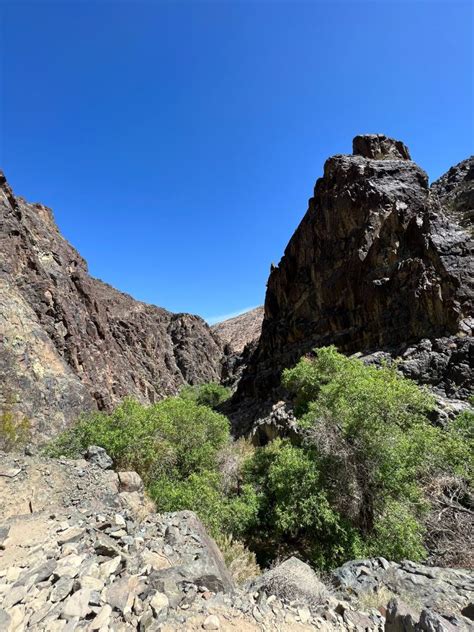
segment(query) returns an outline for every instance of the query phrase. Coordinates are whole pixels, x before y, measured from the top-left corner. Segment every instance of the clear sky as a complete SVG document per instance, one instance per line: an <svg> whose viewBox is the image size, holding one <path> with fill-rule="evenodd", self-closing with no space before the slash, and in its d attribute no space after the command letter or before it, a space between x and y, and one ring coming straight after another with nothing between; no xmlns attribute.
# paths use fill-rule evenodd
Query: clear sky
<svg viewBox="0 0 474 632"><path fill-rule="evenodd" d="M358 133L381 132L401 139L433 179L474 151L473 109L473 1L433 0L296 2L92 1L27 2L0 0L1 38L0 163L16 193L51 206L62 232L88 261L91 273L140 299L177 311L189 311L211 319L262 304L271 261L276 262L305 211L315 182L328 155L351 152L351 138Z"/></svg>

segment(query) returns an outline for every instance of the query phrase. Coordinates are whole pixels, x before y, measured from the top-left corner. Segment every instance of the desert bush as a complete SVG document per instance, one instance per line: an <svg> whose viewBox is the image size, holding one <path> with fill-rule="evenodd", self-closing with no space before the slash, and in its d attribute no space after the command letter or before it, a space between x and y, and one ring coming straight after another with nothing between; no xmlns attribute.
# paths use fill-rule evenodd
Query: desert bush
<svg viewBox="0 0 474 632"><path fill-rule="evenodd" d="M248 537L261 559L266 559L272 550L294 549L319 568L326 569L350 558L362 555L380 555L397 560L402 558L421 559L426 556L424 522L430 506L424 487L433 477L449 473L467 480L472 474L472 427L468 412L444 429L432 426L428 419L435 403L432 396L413 382L400 376L394 367L375 367L339 354L333 346L316 350L314 359L304 358L294 368L284 371L283 384L293 396L299 424L304 438L300 446L279 440L257 450L246 469L246 481L254 486L259 504L258 519Z"/></svg>
<svg viewBox="0 0 474 632"><path fill-rule="evenodd" d="M231 440L228 420L212 408L222 402L223 392L214 386L185 389L178 397L170 398L148 407L127 399L111 413L95 413L85 416L48 446L49 455L79 456L91 443L106 448L117 468L136 470L142 477L158 511L195 510L216 539L223 543L239 577L254 571L254 553L261 565L296 554L321 570L328 570L354 557L382 555L393 560L426 558L426 543L447 541L445 531L433 522L433 506L452 513L452 525L472 516L464 509L472 497L469 486L472 480L473 412L467 410L445 428L435 427L428 422L434 403L428 392L398 374L394 368L366 366L358 359L342 356L332 347L316 350L314 359L303 358L295 367L284 372L282 381L294 399L302 439L296 446L288 439L277 439L262 447L253 447L247 439ZM434 481L452 481L443 485L432 487Z"/></svg>
<svg viewBox="0 0 474 632"><path fill-rule="evenodd" d="M230 443L229 425L227 419L210 408L190 399L177 397L166 399L148 407L130 399L126 400L110 414L99 412L85 415L71 428L63 433L47 447L46 452L51 456L79 457L89 445L98 445L104 448L112 458L117 469L135 470L141 475L158 511L175 511L187 509L196 511L214 536L224 532L239 534L246 529L256 513L253 489L249 486L240 488L236 494L226 493L220 468L223 453L228 453Z"/></svg>
<svg viewBox="0 0 474 632"><path fill-rule="evenodd" d="M284 558L296 552L319 568L336 566L349 557L358 557L361 552L358 533L332 508L323 482L321 469L317 454L313 449L304 449L292 445L289 440L276 439L265 447L257 449L252 459L247 463L245 480L253 486L257 495L258 509L257 519L250 532L246 534L251 547L258 552L258 560L267 565L276 556Z"/></svg>
<svg viewBox="0 0 474 632"><path fill-rule="evenodd" d="M150 406L145 406L131 399L126 400L110 414L101 412L85 415L70 429L65 432L47 448L50 455L78 456L90 445L98 445L104 448L112 458L117 468L137 470L147 484L162 476L179 479L201 471L216 469L219 449L229 441L229 430L227 418L193 401L179 398L169 398Z"/></svg>

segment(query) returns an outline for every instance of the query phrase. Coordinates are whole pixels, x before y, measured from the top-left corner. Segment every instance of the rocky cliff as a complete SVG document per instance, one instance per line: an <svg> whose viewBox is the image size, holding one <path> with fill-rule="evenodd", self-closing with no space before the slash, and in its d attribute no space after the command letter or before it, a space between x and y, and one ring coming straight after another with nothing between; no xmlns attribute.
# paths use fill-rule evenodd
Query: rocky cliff
<svg viewBox="0 0 474 632"><path fill-rule="evenodd" d="M278 266L273 268L268 282L261 339L240 382L237 399L254 398L261 401L278 384L282 369L315 347L331 344L348 353L383 350L391 356L403 356L409 376L428 382L450 397L466 398L474 387L474 275L473 240L465 229L472 200L472 159L457 166L430 188L426 173L412 161L406 145L381 135L367 135L354 138L353 155L336 155L325 162L323 177L318 180L306 214L292 237Z"/></svg>
<svg viewBox="0 0 474 632"><path fill-rule="evenodd" d="M125 396L131 395L145 402L152 402L166 395L175 393L182 384L220 380L223 353L221 342L200 317L186 314L173 314L161 308L139 302L89 275L86 263L78 253L60 234L50 209L40 204L31 204L14 195L2 173L0 179L0 372L2 376L0 395L3 401L15 399L17 409L31 420L35 431L42 436L50 436L84 410L90 408L108 409Z"/></svg>

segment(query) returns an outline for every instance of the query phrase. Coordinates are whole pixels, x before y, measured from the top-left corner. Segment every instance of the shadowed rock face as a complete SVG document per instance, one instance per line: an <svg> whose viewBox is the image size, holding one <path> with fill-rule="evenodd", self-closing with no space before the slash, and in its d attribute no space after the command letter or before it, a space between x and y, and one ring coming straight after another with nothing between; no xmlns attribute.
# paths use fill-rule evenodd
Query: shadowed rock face
<svg viewBox="0 0 474 632"><path fill-rule="evenodd" d="M303 354L318 346L334 344L341 350L350 353L373 349L396 349L424 339L472 335L474 283L473 242L461 226L448 218L435 192L430 190L426 173L409 159L408 149L400 142L378 135L355 137L353 155L338 155L326 160L323 177L318 180L306 214L292 237L278 266L272 270L268 283L262 332L259 344L241 380L237 398L249 396L261 399L279 382L282 368L291 365ZM472 363L474 353L471 345L463 362Z"/></svg>
<svg viewBox="0 0 474 632"><path fill-rule="evenodd" d="M43 436L49 436L76 417L78 413L89 408L109 409L125 396L131 395L144 402L152 402L177 391L184 382L192 384L221 379L222 344L200 317L186 314L173 314L161 308L141 303L89 275L86 263L60 234L50 209L40 204L30 204L14 195L1 173L0 186L0 369L2 380L0 395L4 398L14 395L19 401L18 408L33 421L36 432Z"/></svg>

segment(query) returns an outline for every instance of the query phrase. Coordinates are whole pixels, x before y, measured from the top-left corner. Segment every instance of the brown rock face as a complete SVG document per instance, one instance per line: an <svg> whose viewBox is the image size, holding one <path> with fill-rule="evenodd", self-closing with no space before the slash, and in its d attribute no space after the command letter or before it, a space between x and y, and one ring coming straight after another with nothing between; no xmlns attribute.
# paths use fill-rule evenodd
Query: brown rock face
<svg viewBox="0 0 474 632"><path fill-rule="evenodd" d="M236 354L241 354L247 344L255 342L260 336L264 312L263 305L236 317L225 320L212 326L211 328L229 348L231 353Z"/></svg>
<svg viewBox="0 0 474 632"><path fill-rule="evenodd" d="M40 204L31 204L14 196L2 173L0 179L0 346L1 397L16 396L20 410L32 420L37 434L48 437L88 408L108 409L126 396L131 395L144 402L152 402L177 391L182 384L220 380L223 353L221 342L200 317L186 314L173 314L161 308L142 303L89 276L86 263L59 232L50 209Z"/></svg>
<svg viewBox="0 0 474 632"><path fill-rule="evenodd" d="M290 241L278 266L272 270L268 283L262 332L259 344L241 380L237 398L248 396L264 399L279 381L282 369L316 347L331 344L348 353L374 349L395 349L426 339L434 340L445 337L473 336L474 267L472 239L458 224L448 219L435 192L430 190L426 173L409 159L409 153L403 143L378 135L357 137L354 141L354 155L338 155L326 160L323 177L318 180L306 214ZM462 343L462 358L457 358L468 369L460 379L468 382L465 390L470 390L468 372L473 377L474 345Z"/></svg>

